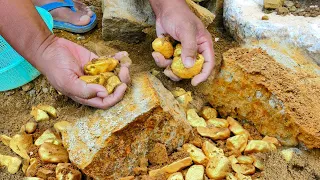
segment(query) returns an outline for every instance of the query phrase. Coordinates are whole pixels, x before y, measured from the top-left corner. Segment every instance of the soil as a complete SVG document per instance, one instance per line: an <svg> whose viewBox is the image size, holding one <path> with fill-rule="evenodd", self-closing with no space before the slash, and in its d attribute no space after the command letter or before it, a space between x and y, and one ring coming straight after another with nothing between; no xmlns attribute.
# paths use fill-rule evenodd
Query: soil
<svg viewBox="0 0 320 180"><path fill-rule="evenodd" d="M301 0L297 1L286 1L289 2L290 6L286 6L287 3L285 2L283 6L277 9L272 10L268 9L264 9L264 12L268 14L269 13L273 12L277 12L278 15L280 15L284 16L290 14L296 16L312 17L316 17L320 15L320 10L319 5L320 7L320 1L318 0Z"/></svg>
<svg viewBox="0 0 320 180"><path fill-rule="evenodd" d="M51 105L57 108L58 112L58 117L38 124L37 136L47 129L52 127L54 123L62 120L69 121L73 121L81 117L85 114L89 114L93 113L94 109L77 103L65 96L59 94L48 82L45 77L41 75L26 87L4 92L0 92L0 134L4 134L12 136L18 133L22 125L26 124L29 120L33 120L30 114L31 107L41 103ZM102 14L99 0L83 0L93 8L97 15L99 23L95 29L87 33L79 35L57 30L53 31L57 36L66 38L85 47L99 55L105 55L112 54L118 51L127 51L133 61L133 65L131 69L132 76L138 72L154 69L161 72L163 70L158 68L154 62L151 55L152 50L151 43L155 36L155 29L148 29L147 40L138 44L129 44L118 41L102 41L101 30L101 20ZM319 151L307 151L300 156L295 156L292 163L288 163L283 160L279 153L264 155L263 157L266 163L266 170L263 176L267 179L286 179L291 176L294 179L320 179L319 170L320 164L318 160L320 156ZM222 54L231 48L238 46L220 25L221 21L212 23L208 28L214 39L219 38L214 44L216 62L220 63L222 60ZM198 107L203 104L201 95L197 93L199 87L192 87L189 80L178 82L173 82L163 75L163 73L159 73L158 78L164 83L165 87L171 90L175 87L181 87L188 91L192 91L194 99L196 99L194 105ZM0 180L17 180L23 178L23 173L20 169L18 173L13 175L9 174L5 167L0 167ZM0 154L18 156L7 147L0 142ZM185 153L176 153L177 157L185 156ZM255 131L249 126L247 126L250 133ZM172 156L169 161L176 158ZM222 143L218 146L224 147Z"/></svg>

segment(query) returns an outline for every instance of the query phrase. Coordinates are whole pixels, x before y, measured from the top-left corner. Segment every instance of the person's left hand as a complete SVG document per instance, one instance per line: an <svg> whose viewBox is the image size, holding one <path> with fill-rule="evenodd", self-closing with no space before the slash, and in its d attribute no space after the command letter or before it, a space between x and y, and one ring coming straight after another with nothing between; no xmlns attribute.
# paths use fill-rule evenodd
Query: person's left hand
<svg viewBox="0 0 320 180"><path fill-rule="evenodd" d="M164 8L163 12L159 13L156 18L156 29L158 38L168 34L176 40L181 42L182 46L182 53L181 57L185 67L188 68L193 67L197 53L203 54L205 61L203 67L202 72L194 77L191 82L194 87L208 78L212 71L215 63L214 60L214 55L213 44L212 40L211 35L204 26L200 20L188 7L184 1L183 4L175 3L171 3L169 8ZM160 67L167 68L164 72L168 77L174 81L178 81L182 79L173 74L170 68L172 61L171 59L165 59L163 55L157 52L153 52L152 55L155 60L156 64Z"/></svg>
<svg viewBox="0 0 320 180"><path fill-rule="evenodd" d="M104 109L106 109L114 105L122 99L126 91L127 85L130 81L129 69L130 63L121 64L119 75L122 84L118 86L112 94L108 94L104 86L96 84L87 84L78 77L84 75L83 70L84 65L91 60L98 57L96 55L83 47L65 39L61 38L54 38L44 50L38 54L34 65L43 73L54 88L63 94L82 104ZM124 58L128 58L128 52L118 52L114 57L120 61Z"/></svg>

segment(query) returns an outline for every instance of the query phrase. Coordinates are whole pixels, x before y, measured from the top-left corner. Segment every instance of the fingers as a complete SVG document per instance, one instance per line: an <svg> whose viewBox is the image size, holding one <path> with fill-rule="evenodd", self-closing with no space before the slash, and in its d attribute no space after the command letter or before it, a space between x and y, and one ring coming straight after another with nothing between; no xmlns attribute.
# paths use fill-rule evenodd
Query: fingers
<svg viewBox="0 0 320 180"><path fill-rule="evenodd" d="M129 55L126 51L122 51L117 53L114 55L114 58L119 60L121 65L120 70L118 75L121 81L122 82L128 84L129 84L131 80L129 70L129 68L132 63L131 59L128 57Z"/></svg>
<svg viewBox="0 0 320 180"><path fill-rule="evenodd" d="M107 96L105 98L97 97L89 99L86 99L75 96L72 97L72 99L82 104L98 108L102 109L106 109L114 105L120 101L123 97L127 88L127 85L123 83L117 87L114 92L114 93Z"/></svg>
<svg viewBox="0 0 320 180"><path fill-rule="evenodd" d="M158 67L165 68L171 65L172 61L172 60L165 59L163 55L161 53L157 52L153 52L152 55Z"/></svg>
<svg viewBox="0 0 320 180"><path fill-rule="evenodd" d="M166 32L162 26L158 18L156 21L156 31L157 37L163 37L166 33Z"/></svg>
<svg viewBox="0 0 320 180"><path fill-rule="evenodd" d="M130 65L131 67L132 61L129 57L129 55L126 51L122 51L117 53L114 55L114 58L119 60L122 67L123 66L128 67L129 69Z"/></svg>
<svg viewBox="0 0 320 180"><path fill-rule="evenodd" d="M199 83L203 82L208 78L212 71L215 65L214 54L214 52L212 42L211 35L207 35L205 36L200 38L199 41L200 42L199 47L199 53L201 53L204 57L205 61L201 73L196 76L192 79L191 83L193 86L197 86Z"/></svg>
<svg viewBox="0 0 320 180"><path fill-rule="evenodd" d="M67 86L69 87L66 91L66 95L76 96L81 98L88 99L94 97L96 97L98 93L101 95L103 95L103 93L106 93L106 89L102 86L97 84L88 84L83 81L79 79L76 79L76 80L69 82Z"/></svg>
<svg viewBox="0 0 320 180"><path fill-rule="evenodd" d="M126 84L128 84L132 81L131 80L128 67L124 66L122 66L121 65L120 70L118 75L121 81L122 82Z"/></svg>
<svg viewBox="0 0 320 180"><path fill-rule="evenodd" d="M178 39L181 42L182 46L182 53L181 55L183 63L186 68L190 68L194 65L196 56L198 51L197 41L196 38L197 34L197 30L195 26L187 23L188 24L184 24L184 26L180 28L177 28L177 32L176 32Z"/></svg>
<svg viewBox="0 0 320 180"><path fill-rule="evenodd" d="M169 66L164 70L164 74L168 77L173 81L179 81L182 79L178 77L171 71L170 66Z"/></svg>

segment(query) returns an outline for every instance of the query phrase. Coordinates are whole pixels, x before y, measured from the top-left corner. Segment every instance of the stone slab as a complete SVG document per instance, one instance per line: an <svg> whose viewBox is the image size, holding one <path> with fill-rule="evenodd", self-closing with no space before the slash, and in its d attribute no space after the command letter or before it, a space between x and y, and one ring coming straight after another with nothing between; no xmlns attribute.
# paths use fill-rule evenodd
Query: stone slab
<svg viewBox="0 0 320 180"><path fill-rule="evenodd" d="M103 17L102 20L102 33L103 39L108 41L113 40L119 40L130 43L137 43L145 39L146 34L142 31L148 27L155 26L155 16L148 0L102 0ZM199 17L206 27L213 22L214 18L215 18L214 14L205 8L197 4L190 0L186 0L187 3L192 11Z"/></svg>
<svg viewBox="0 0 320 180"><path fill-rule="evenodd" d="M319 65L320 63L320 17L308 17L288 15L286 16L280 16L275 13L267 14L270 20L261 20L262 16L267 15L262 11L263 7L263 0L224 0L224 22L225 26L236 40L242 43L249 44L253 42L264 40L271 40L275 43L299 48L310 57L315 62Z"/></svg>
<svg viewBox="0 0 320 180"><path fill-rule="evenodd" d="M140 158L147 157L149 151L153 148L156 143L160 143L165 145L168 153L171 153L177 148L183 145L190 135L191 128L186 119L186 114L172 95L162 84L157 78L148 73L142 73L133 77L132 86L126 94L123 100L114 106L107 110L98 110L91 116L86 116L78 120L66 129L68 130L62 133L63 144L68 150L71 162L80 168L86 174L96 179L114 179L131 175L134 167L138 167Z"/></svg>

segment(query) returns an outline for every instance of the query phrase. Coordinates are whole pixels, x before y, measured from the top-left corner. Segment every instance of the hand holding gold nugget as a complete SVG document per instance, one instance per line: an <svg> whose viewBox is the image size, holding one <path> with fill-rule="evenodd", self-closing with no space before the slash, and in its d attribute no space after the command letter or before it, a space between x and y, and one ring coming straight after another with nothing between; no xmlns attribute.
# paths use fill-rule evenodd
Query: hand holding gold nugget
<svg viewBox="0 0 320 180"><path fill-rule="evenodd" d="M200 54L198 52L194 66L190 68L186 68L183 63L182 60L181 56L182 48L181 44L177 44L175 48L173 48L173 46L170 41L171 40L167 37L162 37L164 38L157 38L153 41L152 46L155 51L160 53L167 59L172 57L173 55L173 60L170 67L171 67L172 72L177 76L182 79L190 79L199 74L200 74L204 63L204 57Z"/></svg>
<svg viewBox="0 0 320 180"><path fill-rule="evenodd" d="M120 61L112 57L101 56L101 57L94 59L86 64L84 67L84 71L85 75L79 78L89 84L99 84L105 87L108 93L108 94L112 94L116 88L118 86L122 83L118 76L117 75L121 72L117 72L119 71L120 64L122 65L129 66L131 65L131 61L129 57L125 56L120 59Z"/></svg>

